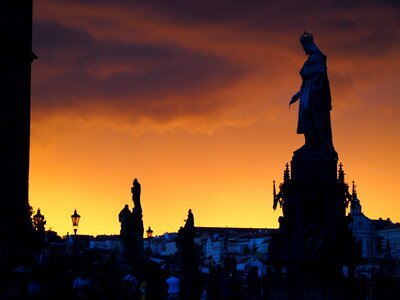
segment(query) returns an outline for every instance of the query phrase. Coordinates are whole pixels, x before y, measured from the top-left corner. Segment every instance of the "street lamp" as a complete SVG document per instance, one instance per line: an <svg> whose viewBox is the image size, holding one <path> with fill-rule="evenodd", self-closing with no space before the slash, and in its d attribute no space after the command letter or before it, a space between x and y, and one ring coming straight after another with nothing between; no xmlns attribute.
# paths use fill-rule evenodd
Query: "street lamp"
<svg viewBox="0 0 400 300"><path fill-rule="evenodd" d="M148 240L148 247L150 248L151 239L153 236L153 231L150 226L149 226L148 230L146 232Z"/></svg>
<svg viewBox="0 0 400 300"><path fill-rule="evenodd" d="M40 250L43 246L44 248L45 240L45 225L46 223L44 215L42 215L39 208L38 209L36 214L32 216L33 224L34 229L35 243L38 247Z"/></svg>
<svg viewBox="0 0 400 300"><path fill-rule="evenodd" d="M33 221L35 230L40 231L44 231L44 226L46 223L45 218L41 213L39 207L37 211L37 212L33 217Z"/></svg>
<svg viewBox="0 0 400 300"><path fill-rule="evenodd" d="M153 231L149 225L149 227L147 231L146 230L147 238L152 238L153 236Z"/></svg>
<svg viewBox="0 0 400 300"><path fill-rule="evenodd" d="M77 231L79 223L80 217L81 217L78 213L77 215L77 211L75 208L74 213L75 214L71 215L71 217L72 223L75 236L76 236Z"/></svg>

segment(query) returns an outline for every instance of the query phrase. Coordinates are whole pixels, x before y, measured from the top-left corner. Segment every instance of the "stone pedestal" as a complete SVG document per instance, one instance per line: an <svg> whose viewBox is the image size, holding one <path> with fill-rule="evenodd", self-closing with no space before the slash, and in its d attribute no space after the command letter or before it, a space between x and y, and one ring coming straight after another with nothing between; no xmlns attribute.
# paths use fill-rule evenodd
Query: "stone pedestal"
<svg viewBox="0 0 400 300"><path fill-rule="evenodd" d="M271 258L271 263L276 271L270 295L270 299L343 299L343 280L342 271L347 251L351 251L348 244L349 233L345 211L347 203L345 193L347 185L338 178L337 157L336 152L315 152L298 150L294 154L290 167L285 170L284 181L280 187L279 200L283 210L283 215L280 219L280 226L278 234L273 238L270 250Z"/></svg>

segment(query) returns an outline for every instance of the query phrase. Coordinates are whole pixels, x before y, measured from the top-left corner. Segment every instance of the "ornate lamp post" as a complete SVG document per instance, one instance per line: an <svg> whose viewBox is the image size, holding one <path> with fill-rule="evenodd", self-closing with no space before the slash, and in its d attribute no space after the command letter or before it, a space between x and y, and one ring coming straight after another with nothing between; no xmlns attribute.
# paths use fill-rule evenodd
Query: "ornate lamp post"
<svg viewBox="0 0 400 300"><path fill-rule="evenodd" d="M153 236L153 231L149 225L149 227L147 231L146 231L148 242L148 246L150 249L151 239Z"/></svg>
<svg viewBox="0 0 400 300"><path fill-rule="evenodd" d="M71 217L74 233L74 238L72 252L73 250L72 255L74 263L78 263L79 262L78 257L78 251L76 242L76 234L78 229L79 221L81 216L78 214L76 209L75 208L74 213Z"/></svg>
<svg viewBox="0 0 400 300"><path fill-rule="evenodd" d="M74 214L72 215L71 216L72 223L75 236L76 236L76 234L78 229L79 221L81 216L78 214L76 208L74 211Z"/></svg>
<svg viewBox="0 0 400 300"><path fill-rule="evenodd" d="M46 223L44 215L42 215L39 208L38 208L37 212L33 217L33 221L35 230L37 231L44 232L44 226Z"/></svg>
<svg viewBox="0 0 400 300"><path fill-rule="evenodd" d="M33 222L35 242L34 242L38 248L38 249L42 249L43 246L44 248L45 242L45 225L46 223L44 215L42 215L39 208L38 208L37 212L32 218Z"/></svg>

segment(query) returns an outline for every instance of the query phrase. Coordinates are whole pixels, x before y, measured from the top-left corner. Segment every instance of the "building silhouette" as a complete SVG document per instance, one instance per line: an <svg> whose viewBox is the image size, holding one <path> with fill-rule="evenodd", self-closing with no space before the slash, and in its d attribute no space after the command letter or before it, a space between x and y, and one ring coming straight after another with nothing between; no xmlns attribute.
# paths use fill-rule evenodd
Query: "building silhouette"
<svg viewBox="0 0 400 300"><path fill-rule="evenodd" d="M0 99L1 103L0 116L0 137L1 141L0 154L0 197L2 213L0 220L0 272L15 264L23 248L24 237L28 234L30 224L29 217L28 190L29 168L30 122L31 63L36 57L32 52L32 0L7 0L2 2L0 13L0 33L2 42L0 60Z"/></svg>

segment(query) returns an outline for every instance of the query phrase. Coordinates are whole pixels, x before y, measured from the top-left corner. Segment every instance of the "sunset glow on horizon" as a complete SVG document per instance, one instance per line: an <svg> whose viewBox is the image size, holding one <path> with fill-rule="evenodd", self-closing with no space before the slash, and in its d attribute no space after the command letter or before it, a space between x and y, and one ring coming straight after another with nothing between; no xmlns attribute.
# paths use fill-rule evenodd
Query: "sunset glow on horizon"
<svg viewBox="0 0 400 300"><path fill-rule="evenodd" d="M188 209L192 209L196 226L276 228L281 211L272 211L272 181L282 182L285 164L291 160L294 151L304 144L303 136L296 134L298 103L288 108L289 99L300 88L301 80L298 72L306 58L297 39L304 30L312 32L318 46L327 56L333 108L331 114L334 146L344 167L348 185L354 180L364 213L367 217L400 220L399 150L400 112L400 58L400 5L390 1L371 1L368 5L353 1L300 1L295 3L287 1L217 1L110 1L44 0L34 2L33 51L40 58L32 63L32 99L29 201L35 212L39 207L47 220L46 229L51 228L60 235L72 232L71 215L76 208L81 217L78 234L119 234L118 214L126 203L133 207L130 190L134 177L141 183L144 228L151 226L155 235L177 231L187 217Z"/></svg>

